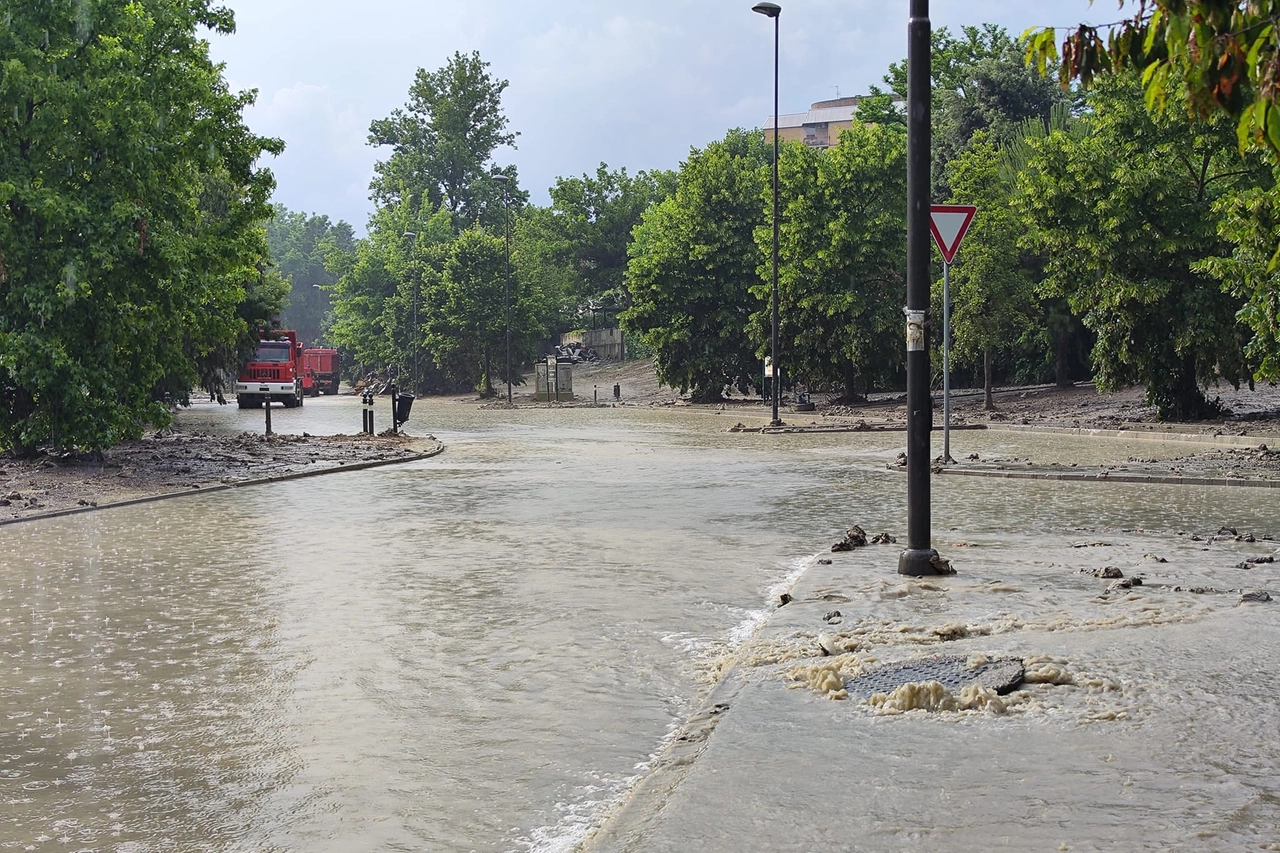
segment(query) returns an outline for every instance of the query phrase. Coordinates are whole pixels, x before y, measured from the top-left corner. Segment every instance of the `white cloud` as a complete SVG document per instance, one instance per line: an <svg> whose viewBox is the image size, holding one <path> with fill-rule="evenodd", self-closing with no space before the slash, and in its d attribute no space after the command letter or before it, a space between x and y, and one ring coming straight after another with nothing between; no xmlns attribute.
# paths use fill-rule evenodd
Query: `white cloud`
<svg viewBox="0 0 1280 853"><path fill-rule="evenodd" d="M294 210L329 215L332 220L344 219L358 229L363 229L368 211L367 193L376 153L367 143L368 121L354 105L337 103L330 87L298 83L258 97L258 103L247 111L246 119L256 133L283 139L287 148L280 157L266 164L276 176L278 185L276 200Z"/></svg>
<svg viewBox="0 0 1280 853"><path fill-rule="evenodd" d="M292 208L345 219L362 231L368 214L367 185L379 154L366 145L368 125L404 103L416 68L439 69L455 51L479 51L495 76L511 81L502 101L512 130L519 131L518 149L494 152L498 162L515 164L535 202L544 203L554 178L592 172L600 161L634 170L676 167L691 146L702 146L736 126L756 127L772 110L773 22L751 12L751 0L651 0L643 5L615 0L563 0L553 5L516 0L368 0L354 5L347 0L230 0L237 9L237 34L212 39L214 57L227 61L227 76L235 88L260 87L263 95L247 117L255 132L283 137L290 148L271 166L279 181L277 200ZM882 0L781 0L781 111L795 111L835 94L857 95L879 81L890 63L905 58L908 3ZM1105 16L1108 10L1091 9L1088 0L932 0L931 17L935 27L996 22L1016 35L1035 24L1068 25Z"/></svg>

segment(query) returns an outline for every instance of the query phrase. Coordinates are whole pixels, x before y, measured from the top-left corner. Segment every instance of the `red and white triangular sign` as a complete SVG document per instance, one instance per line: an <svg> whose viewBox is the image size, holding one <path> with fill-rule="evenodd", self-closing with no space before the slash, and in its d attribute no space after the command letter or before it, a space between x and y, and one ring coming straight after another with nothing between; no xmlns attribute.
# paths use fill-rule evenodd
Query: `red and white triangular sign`
<svg viewBox="0 0 1280 853"><path fill-rule="evenodd" d="M946 264L950 265L976 213L976 206L968 205L930 205L930 226L933 236Z"/></svg>

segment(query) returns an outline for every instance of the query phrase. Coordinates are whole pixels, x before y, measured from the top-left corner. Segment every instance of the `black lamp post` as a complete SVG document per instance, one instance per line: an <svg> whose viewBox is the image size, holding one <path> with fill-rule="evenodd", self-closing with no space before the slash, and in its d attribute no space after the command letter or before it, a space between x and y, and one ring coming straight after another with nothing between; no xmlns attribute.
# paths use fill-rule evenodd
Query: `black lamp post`
<svg viewBox="0 0 1280 853"><path fill-rule="evenodd" d="M947 572L930 542L930 461L932 414L927 320L931 274L930 264L931 74L931 26L928 0L910 0L908 47L908 118L907 325L907 502L908 506L907 547L900 555L898 573L917 577Z"/></svg>
<svg viewBox="0 0 1280 853"><path fill-rule="evenodd" d="M412 370L412 385L414 393L418 393L418 354L419 350L418 343L419 331L418 318L419 284L419 278L415 273L412 309L412 336L411 340L413 365ZM405 231L403 237L416 242L417 233L412 231Z"/></svg>
<svg viewBox="0 0 1280 853"><path fill-rule="evenodd" d="M781 426L782 422L779 417L778 404L780 393L780 377L778 353L779 318L778 271L779 221L779 180L778 176L779 142L779 129L778 125L779 111L778 81L779 61L779 20L782 9L780 5L772 2L760 2L753 6L752 10L773 19L775 24L774 79L774 134L773 138L774 152L772 174L773 209L772 224L772 324L770 366L772 385L772 415L771 426Z"/></svg>
<svg viewBox="0 0 1280 853"><path fill-rule="evenodd" d="M506 250L506 274L504 284L505 321L505 363L508 405L512 405L511 354L510 288L510 246L508 176L499 173L493 175L493 179L501 184L503 190L504 212L504 235Z"/></svg>

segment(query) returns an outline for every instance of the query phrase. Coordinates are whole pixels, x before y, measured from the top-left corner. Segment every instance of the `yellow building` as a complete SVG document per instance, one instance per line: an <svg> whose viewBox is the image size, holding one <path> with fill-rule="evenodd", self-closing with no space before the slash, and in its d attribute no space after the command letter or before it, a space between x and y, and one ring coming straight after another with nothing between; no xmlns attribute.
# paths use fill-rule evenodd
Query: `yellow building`
<svg viewBox="0 0 1280 853"><path fill-rule="evenodd" d="M860 97L854 96L816 102L805 113L783 114L778 116L779 138L784 141L798 141L815 148L824 149L836 144L839 132L852 126ZM771 143L774 136L774 118L771 114L764 122L764 140Z"/></svg>

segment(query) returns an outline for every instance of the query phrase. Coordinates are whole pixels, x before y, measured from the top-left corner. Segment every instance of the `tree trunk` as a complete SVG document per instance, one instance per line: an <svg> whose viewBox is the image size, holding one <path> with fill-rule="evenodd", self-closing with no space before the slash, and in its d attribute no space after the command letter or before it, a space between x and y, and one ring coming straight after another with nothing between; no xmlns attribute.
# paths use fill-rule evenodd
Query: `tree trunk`
<svg viewBox="0 0 1280 853"><path fill-rule="evenodd" d="M1174 370L1166 385L1167 391L1161 396L1157 386L1153 395L1149 390L1149 396L1153 397L1158 409L1158 415L1161 420L1174 421L1195 421L1217 417L1223 409L1217 400L1211 402L1207 400L1199 384L1196 367L1196 358L1192 355L1185 355L1180 366Z"/></svg>
<svg viewBox="0 0 1280 853"><path fill-rule="evenodd" d="M849 403L855 402L866 397L860 398L856 389L857 383L857 369L855 364L851 359L845 361L842 367L844 390L844 400Z"/></svg>
<svg viewBox="0 0 1280 853"><path fill-rule="evenodd" d="M1065 322L1055 333L1055 363L1056 387L1065 388L1071 387L1073 383L1069 375L1069 355L1068 348L1070 341L1070 332Z"/></svg>
<svg viewBox="0 0 1280 853"><path fill-rule="evenodd" d="M988 411L992 411L996 409L993 398L992 369L992 353L989 345L984 348L984 409Z"/></svg>
<svg viewBox="0 0 1280 853"><path fill-rule="evenodd" d="M495 396L496 393L492 385L491 370L491 361L489 353L486 350L483 357L483 378L481 386L480 396L487 399Z"/></svg>

